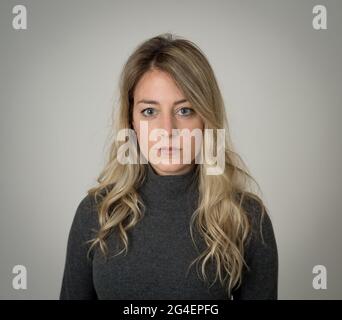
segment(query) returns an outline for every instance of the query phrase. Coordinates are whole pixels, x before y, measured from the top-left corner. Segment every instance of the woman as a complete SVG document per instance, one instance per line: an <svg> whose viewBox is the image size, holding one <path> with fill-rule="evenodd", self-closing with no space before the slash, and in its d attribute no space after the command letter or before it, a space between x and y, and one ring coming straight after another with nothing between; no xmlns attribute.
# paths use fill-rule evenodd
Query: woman
<svg viewBox="0 0 342 320"><path fill-rule="evenodd" d="M90 189L78 206L70 231L60 299L277 299L278 275L278 258L277 247L271 222L261 198L249 189L253 180L240 157L235 153L229 137L227 120L223 100L213 71L205 56L197 46L188 40L168 34L163 34L148 40L137 47L124 66L120 81L120 105L114 126L116 135L122 129L130 129L137 137L136 145L132 139L113 139L107 163L97 180L99 185ZM178 145L174 144L178 133L183 129L204 131L208 129L218 130L225 128L223 151L216 154L217 158L222 155L224 164L219 174L208 174L211 165L202 155L206 140L200 144L201 158L198 162L199 150L193 137L186 139L182 135ZM144 161L127 163L126 153L119 149L128 143ZM150 134L157 129L163 131L161 138L164 142L157 144ZM185 160L182 150L190 150L190 162ZM162 161L148 161L150 154L155 157ZM177 162L170 161L176 154L180 156ZM218 147L219 139L215 136L213 145Z"/></svg>

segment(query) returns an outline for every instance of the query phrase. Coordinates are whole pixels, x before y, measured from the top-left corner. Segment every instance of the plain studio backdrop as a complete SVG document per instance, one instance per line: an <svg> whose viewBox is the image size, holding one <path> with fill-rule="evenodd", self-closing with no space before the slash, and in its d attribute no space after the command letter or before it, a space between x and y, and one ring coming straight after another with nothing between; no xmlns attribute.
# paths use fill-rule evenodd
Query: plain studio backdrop
<svg viewBox="0 0 342 320"><path fill-rule="evenodd" d="M95 179L103 166L112 108L118 97L117 83L120 71L129 55L139 43L160 33L171 32L195 42L207 56L217 77L227 108L232 137L238 151L259 183L274 226L279 252L279 299L342 299L341 201L342 191L341 123L342 77L342 1L337 1L205 1L23 1L0 1L0 66L1 144L0 299L58 299L65 260L67 237L76 208L88 189L95 184ZM27 12L27 30L16 30L12 27L13 7L18 4L25 5ZM314 18L313 7L319 3L327 8L327 30L314 30L312 22ZM27 270L27 290L15 290L12 286L14 265L24 265ZM327 288L318 290L313 287L315 265L324 265L327 272Z"/></svg>

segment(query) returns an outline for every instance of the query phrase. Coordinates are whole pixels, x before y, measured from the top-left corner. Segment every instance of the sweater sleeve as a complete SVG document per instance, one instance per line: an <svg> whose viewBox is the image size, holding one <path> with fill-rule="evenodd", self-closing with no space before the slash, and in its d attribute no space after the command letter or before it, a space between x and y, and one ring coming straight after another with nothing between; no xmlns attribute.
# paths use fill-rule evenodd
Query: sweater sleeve
<svg viewBox="0 0 342 320"><path fill-rule="evenodd" d="M59 300L84 300L97 299L96 293L93 285L92 270L92 253L88 260L87 253L90 245L85 242L95 236L91 234L91 230L94 225L94 222L96 217L95 213L92 209L92 203L89 194L82 199L77 208L69 233L66 252L66 257L64 271Z"/></svg>
<svg viewBox="0 0 342 320"><path fill-rule="evenodd" d="M240 287L236 290L232 292L234 300L278 300L278 251L272 223L268 214L267 211L265 211L260 230L261 206L256 204L256 200L252 200L248 200L247 211L251 215L252 227L252 232L250 236L250 240L245 251L245 258L246 262L249 267L249 271L244 267L242 275L242 282ZM262 231L263 238L261 238L260 231Z"/></svg>

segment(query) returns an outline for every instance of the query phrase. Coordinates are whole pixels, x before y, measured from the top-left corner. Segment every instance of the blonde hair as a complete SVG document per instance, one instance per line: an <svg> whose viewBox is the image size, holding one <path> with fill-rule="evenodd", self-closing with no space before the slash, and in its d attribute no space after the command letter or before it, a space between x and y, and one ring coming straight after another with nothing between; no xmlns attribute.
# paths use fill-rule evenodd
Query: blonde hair
<svg viewBox="0 0 342 320"><path fill-rule="evenodd" d="M235 152L229 135L227 118L223 100L213 71L206 57L195 44L181 37L166 33L152 38L139 45L127 60L120 77L120 95L119 108L113 114L113 130L114 138L119 129L132 128L132 114L134 90L139 80L144 73L152 69L156 69L169 73L203 121L205 129L216 129L225 128L225 171L220 175L206 175L205 170L206 164L198 164L196 171L199 194L197 207L192 216L190 226L191 237L194 242L192 229L194 225L203 238L207 248L189 266L202 260L201 271L203 278L207 280L205 268L209 261L213 261L216 268L214 283L219 278L221 284L226 288L229 299L233 288L238 288L241 284L243 266L248 267L244 258L244 254L251 230L251 222L242 203L244 198L253 199L262 207L262 217L266 210L260 197L249 190L253 181L259 186L249 173L241 157ZM97 205L99 229L95 238L88 241L91 245L88 252L97 244L105 256L109 254L106 239L111 231L117 230L124 248L118 254L128 251L129 241L127 231L135 226L143 217L144 204L137 191L146 174L146 165L140 164L129 165L121 164L117 158L118 149L123 142L112 139L106 164L97 179L98 185L88 190L88 194L94 197Z"/></svg>

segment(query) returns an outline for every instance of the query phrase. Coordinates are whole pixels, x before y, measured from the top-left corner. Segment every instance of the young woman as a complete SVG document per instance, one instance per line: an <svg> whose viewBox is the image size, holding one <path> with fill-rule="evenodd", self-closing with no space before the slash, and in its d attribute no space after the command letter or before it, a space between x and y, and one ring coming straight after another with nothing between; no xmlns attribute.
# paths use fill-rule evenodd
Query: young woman
<svg viewBox="0 0 342 320"><path fill-rule="evenodd" d="M263 201L250 189L252 178L242 160L234 151L228 132L228 123L223 100L213 71L205 56L197 46L188 40L167 33L152 38L139 45L129 58L122 71L120 82L120 102L113 127L116 134L123 129L129 129L136 134L137 140L128 139L128 144L147 160L136 163L124 163L119 156L120 150L127 139L121 140L115 137L112 141L107 164L97 179L99 185L90 189L78 206L70 231L60 299L273 299L277 299L278 279L278 252L272 224ZM179 145L173 146L177 130L183 129L204 131L208 129L224 129L224 149L217 153L217 157L222 156L224 164L219 174L208 174L209 161L197 161L199 152L193 137L186 141L182 136ZM178 162L168 161L148 161L154 147L159 159L170 160L174 154L181 154ZM164 142L158 145L151 135L154 129L162 129ZM181 150L190 150L190 161L186 161ZM203 156L203 147L206 143L204 138L200 148ZM217 136L213 145L219 145Z"/></svg>

